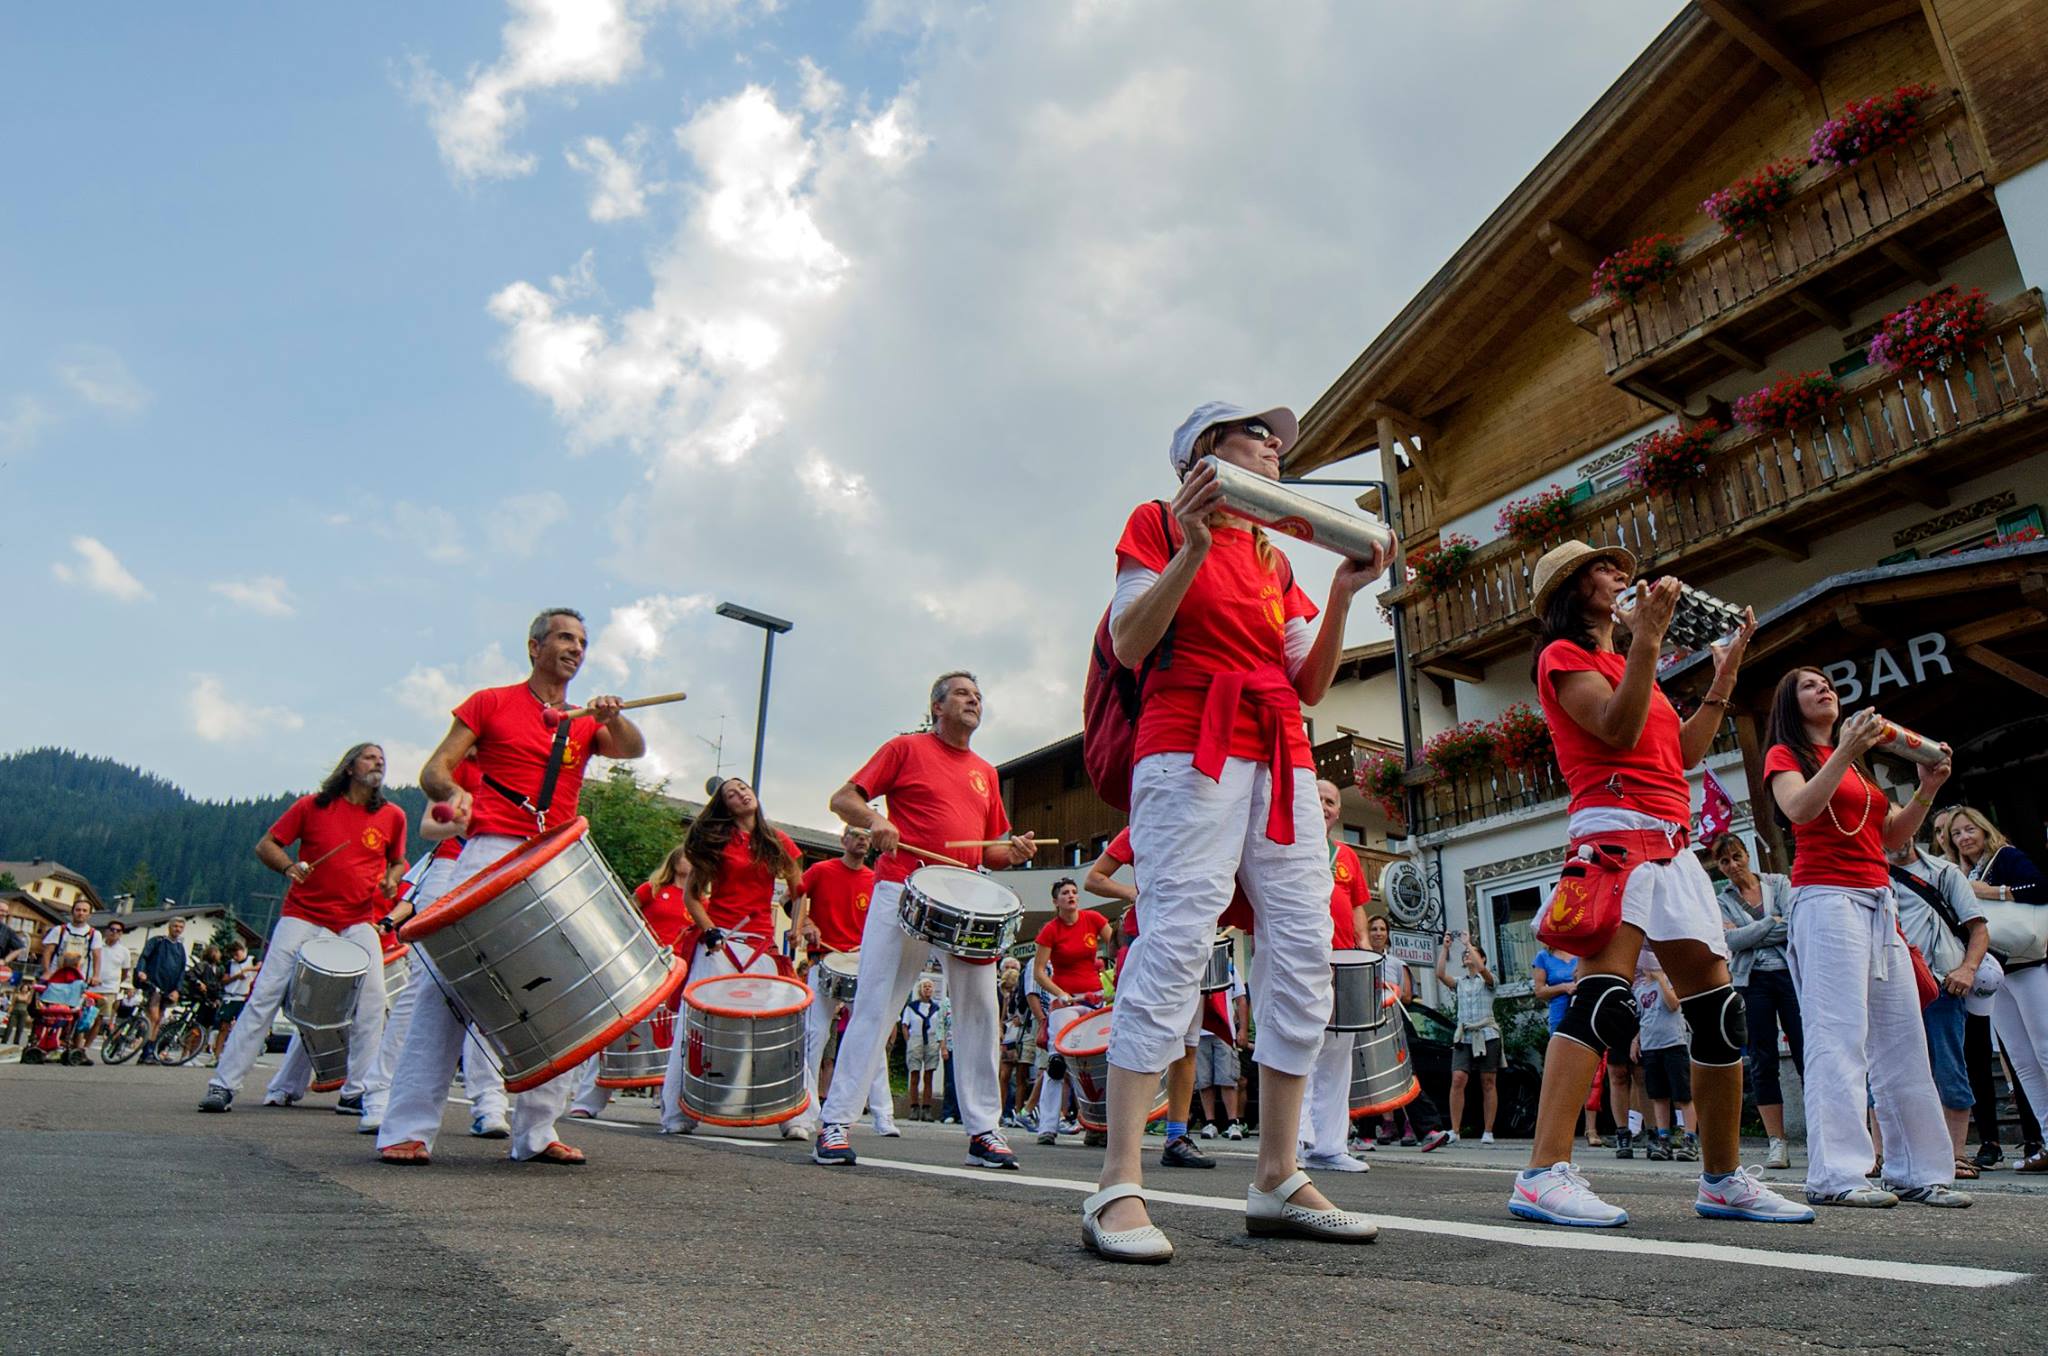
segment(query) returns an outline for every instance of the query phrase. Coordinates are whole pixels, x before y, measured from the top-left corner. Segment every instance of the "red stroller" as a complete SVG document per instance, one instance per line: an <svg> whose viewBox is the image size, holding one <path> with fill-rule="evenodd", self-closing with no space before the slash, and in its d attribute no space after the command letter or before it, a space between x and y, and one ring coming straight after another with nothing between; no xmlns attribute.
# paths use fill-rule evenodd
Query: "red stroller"
<svg viewBox="0 0 2048 1356"><path fill-rule="evenodd" d="M61 969L37 986L37 996L28 1040L19 1057L22 1064L41 1064L54 1058L63 1064L84 1064L84 1051L67 1049L67 1038L88 1011L96 1011L86 1002L84 977L75 969Z"/></svg>

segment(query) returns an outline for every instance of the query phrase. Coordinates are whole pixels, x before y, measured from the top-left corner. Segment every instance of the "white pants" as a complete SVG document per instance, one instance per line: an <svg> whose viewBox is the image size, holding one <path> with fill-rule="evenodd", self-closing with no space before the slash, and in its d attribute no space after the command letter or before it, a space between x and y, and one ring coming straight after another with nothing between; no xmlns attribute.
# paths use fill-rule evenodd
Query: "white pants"
<svg viewBox="0 0 2048 1356"><path fill-rule="evenodd" d="M930 949L929 942L908 936L896 918L902 882L886 882L875 886L863 929L857 1001L841 1042L835 1074L822 1116L826 1123L849 1124L858 1117L861 1102L880 1074L886 1074L885 1045L890 1027ZM1000 1040L996 967L941 954L954 1025L952 1042L954 1090L965 1129L970 1136L997 1131L1001 1105L999 1083Z"/></svg>
<svg viewBox="0 0 2048 1356"><path fill-rule="evenodd" d="M1809 1165L1805 1188L1812 1194L1830 1195L1865 1185L1875 1155L1865 1115L1872 1097L1885 1143L1885 1181L1907 1188L1954 1182L1954 1155L1933 1078L1910 954L1895 925L1896 914L1890 891L1807 885L1793 890L1789 958L1805 1029L1804 1097Z"/></svg>
<svg viewBox="0 0 2048 1356"><path fill-rule="evenodd" d="M713 947L699 943L694 951L688 974L688 984L704 979L740 973L772 974L777 972L776 953L770 946L755 952L756 941L740 940ZM678 1133L697 1124L680 1102L684 1045L682 1018L680 1014L660 1090L661 1128L665 1133Z"/></svg>
<svg viewBox="0 0 2048 1356"><path fill-rule="evenodd" d="M273 1023L287 993L300 949L313 938L339 936L364 950L370 968L358 990L350 1029L347 1074L341 1093L346 1097L362 1093L362 1079L373 1062L385 1019L385 993L380 972L381 944L376 928L367 923L353 925L338 934L298 917L281 917L271 933L252 994L235 1025L209 1084L236 1093L265 1046Z"/></svg>
<svg viewBox="0 0 2048 1356"><path fill-rule="evenodd" d="M1350 1127L1349 1102L1355 1033L1326 1031L1322 1046L1310 1071L1305 1099L1306 1123L1298 1133L1308 1155L1320 1157L1342 1156L1347 1153Z"/></svg>
<svg viewBox="0 0 2048 1356"><path fill-rule="evenodd" d="M2037 966L2008 973L1995 998L1992 1017L1995 1030L2019 1082L2038 1117L2048 1108L2048 967Z"/></svg>
<svg viewBox="0 0 2048 1356"><path fill-rule="evenodd" d="M818 995L806 1013L806 1057L808 1086L813 1098L812 1105L792 1123L799 1127L815 1131L822 1117L822 1110L818 1103L818 1081L824 1049L829 1039L839 1004ZM893 1126L893 1092L890 1085L887 1061L883 1060L877 1067L867 1093L867 1110L871 1110L877 1130ZM839 1064L835 1064L835 1084L838 1077Z"/></svg>
<svg viewBox="0 0 2048 1356"><path fill-rule="evenodd" d="M1256 953L1249 989L1257 1039L1254 1060L1280 1074L1306 1075L1318 1054L1332 1003L1330 897L1334 890L1313 770L1295 769L1293 844L1275 844L1265 834L1272 785L1266 765L1235 757L1227 759L1220 780L1212 781L1193 767L1190 753L1147 755L1134 769L1130 831L1139 895L1147 904L1144 925L1119 975L1108 1062L1127 1071L1157 1074L1181 1056L1219 917L1241 882L1257 918Z"/></svg>
<svg viewBox="0 0 2048 1356"><path fill-rule="evenodd" d="M411 1025L413 1010L421 991L410 979L423 962L415 950L408 982L391 1006L376 1059L364 1081L364 1105L366 1114L380 1120L387 1106L394 1073ZM507 1115L509 1103L501 1071L495 1059L472 1031L467 1032L459 1061L466 1095L472 1105L472 1114L499 1117ZM281 1069L266 1096L279 1091L287 1070ZM287 1051L287 1067L292 1061Z"/></svg>
<svg viewBox="0 0 2048 1356"><path fill-rule="evenodd" d="M449 1088L469 1031L465 1021L453 1008L424 953L416 949L408 987L413 1007L412 1020L394 1073L378 1141L379 1149L415 1140L431 1151L440 1128ZM572 1078L559 1078L510 1098L511 1158L520 1160L537 1156L556 1140L555 1127L574 1088ZM481 835L468 840L451 873L447 888L454 888L518 846L522 839L504 835Z"/></svg>
<svg viewBox="0 0 2048 1356"><path fill-rule="evenodd" d="M1041 1085L1038 1099L1037 1132L1042 1133L1056 1133L1062 1117L1063 1108L1071 1096L1070 1080L1053 1081L1047 1076L1041 1076Z"/></svg>

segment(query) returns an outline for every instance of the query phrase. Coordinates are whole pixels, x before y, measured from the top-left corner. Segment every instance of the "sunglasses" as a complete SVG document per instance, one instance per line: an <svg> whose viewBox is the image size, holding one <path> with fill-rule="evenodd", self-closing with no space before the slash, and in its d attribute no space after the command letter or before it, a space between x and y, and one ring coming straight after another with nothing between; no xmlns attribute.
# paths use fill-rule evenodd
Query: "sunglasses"
<svg viewBox="0 0 2048 1356"><path fill-rule="evenodd" d="M1274 434L1270 427L1262 421L1254 419L1225 425L1225 437L1234 434L1242 434L1256 441L1264 442L1272 438Z"/></svg>

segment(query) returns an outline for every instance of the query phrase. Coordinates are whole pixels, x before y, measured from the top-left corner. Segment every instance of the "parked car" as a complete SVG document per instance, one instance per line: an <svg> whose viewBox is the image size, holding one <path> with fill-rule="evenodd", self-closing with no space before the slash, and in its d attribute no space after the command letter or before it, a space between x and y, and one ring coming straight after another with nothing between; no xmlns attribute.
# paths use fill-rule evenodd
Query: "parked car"
<svg viewBox="0 0 2048 1356"><path fill-rule="evenodd" d="M1448 1119L1452 1040L1456 1023L1439 1010L1417 1001L1406 1006L1416 1033L1409 1052L1423 1089ZM1497 1080L1498 1108L1494 1131L1499 1137L1533 1138L1541 1086L1541 1063L1523 1052L1506 1052ZM1475 1078L1467 1091L1466 1121L1469 1126L1478 1126L1481 1113L1481 1091Z"/></svg>

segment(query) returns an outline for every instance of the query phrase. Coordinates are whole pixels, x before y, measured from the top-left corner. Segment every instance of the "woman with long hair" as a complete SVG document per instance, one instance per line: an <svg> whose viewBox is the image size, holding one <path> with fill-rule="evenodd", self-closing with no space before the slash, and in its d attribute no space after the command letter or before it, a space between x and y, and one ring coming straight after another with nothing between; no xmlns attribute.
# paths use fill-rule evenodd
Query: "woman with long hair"
<svg viewBox="0 0 2048 1356"><path fill-rule="evenodd" d="M2035 1111L2048 1106L2048 961L2016 961L2000 956L2006 975L1993 1002L1992 1023L2025 1099ZM1977 899L2048 907L2048 884L2033 861L2001 833L1982 812L1966 806L1957 808L1945 821L1943 851L1968 873L1971 888ZM2025 1146L2015 1172L2048 1173L2048 1152L2037 1142Z"/></svg>
<svg viewBox="0 0 2048 1356"><path fill-rule="evenodd" d="M689 921L678 937L677 950L689 953L688 981L736 973L771 973L776 970L774 886L784 882L790 901L802 896L801 856L796 844L766 816L752 787L737 777L722 780L690 826L683 843L655 874L672 873L667 887L679 890ZM679 1105L684 1041L673 1042L661 1092L661 1134L690 1133L698 1123ZM785 1121L784 1138L801 1138L805 1133Z"/></svg>
<svg viewBox="0 0 2048 1356"><path fill-rule="evenodd" d="M1332 877L1301 706L1321 699L1334 676L1353 595L1385 571L1387 553L1338 565L1317 632L1309 629L1318 609L1295 584L1290 566L1252 523L1227 511L1210 457L1267 479L1278 479L1280 457L1298 434L1293 413L1210 403L1197 408L1174 433L1168 455L1180 486L1168 510L1148 501L1130 513L1120 541L1109 628L1117 661L1134 671L1147 671L1133 752L1130 831L1144 925L1119 976L1109 1052L1108 1143L1098 1191L1083 1203L1083 1238L1088 1248L1113 1261L1170 1261L1173 1246L1148 1217L1141 1181L1144 1126L1164 1070L1182 1055L1219 919L1240 881L1257 917L1258 955L1252 978L1263 1121L1258 1161L1247 1198L1247 1231L1360 1244L1377 1234L1368 1219L1335 1209L1294 1162L1307 1074L1320 1048L1332 1001L1330 953Z"/></svg>
<svg viewBox="0 0 2048 1356"><path fill-rule="evenodd" d="M1691 813L1687 770L1703 760L1721 724L1755 620L1748 616L1734 635L1714 648L1713 675L1697 712L1683 721L1655 682L1661 647L1682 587L1669 576L1643 588L1627 618L1628 649L1616 647L1617 610L1634 574L1635 560L1626 549L1568 542L1543 555L1532 576L1533 606L1541 627L1534 654L1536 689L1569 793L1569 859L1619 912L1610 932L1581 938L1581 964L1567 1011L1547 1046L1535 1138L1529 1163L1513 1184L1508 1210L1517 1217L1561 1225L1610 1228L1628 1223L1628 1213L1601 1200L1570 1160L1578 1123L1603 1052L1625 1057L1639 1029L1632 981L1646 940L1679 996L1691 1033L1689 1050L1703 1161L1694 1210L1703 1217L1768 1222L1810 1222L1814 1213L1777 1195L1740 1164L1739 1121L1742 1096L1743 1006L1731 983L1721 919L1710 878L1687 846ZM1544 917L1555 927L1560 914L1556 905ZM1555 905L1570 903L1562 887Z"/></svg>
<svg viewBox="0 0 2048 1356"><path fill-rule="evenodd" d="M1806 1194L1809 1204L1885 1208L1904 1200L1936 1206L1967 1206L1970 1198L1953 1191L1954 1159L1935 1085L1910 952L1899 928L1886 851L1910 842L1953 767L1950 761L1918 766L1918 791L1905 805L1895 805L1864 768L1865 754L1884 739L1884 722L1870 709L1843 721L1833 683L1818 669L1796 668L1779 680L1772 702L1763 772L1776 811L1794 835L1788 952L1806 1034L1805 1091L1808 1159ZM1875 1153L1866 1118L1866 1095L1873 1100L1886 1151L1883 1188L1867 1180Z"/></svg>

